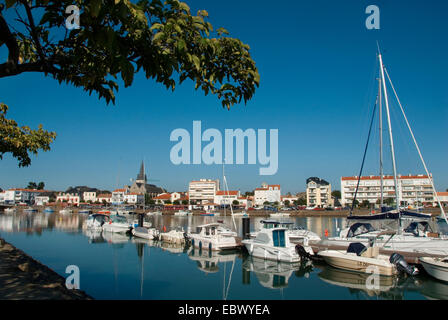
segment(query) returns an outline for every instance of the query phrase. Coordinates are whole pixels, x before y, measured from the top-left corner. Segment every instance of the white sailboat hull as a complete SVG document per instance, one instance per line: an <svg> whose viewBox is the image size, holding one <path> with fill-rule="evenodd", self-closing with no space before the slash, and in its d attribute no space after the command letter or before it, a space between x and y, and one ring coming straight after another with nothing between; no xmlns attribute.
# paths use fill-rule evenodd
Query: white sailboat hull
<svg viewBox="0 0 448 320"><path fill-rule="evenodd" d="M252 240L243 240L242 242L245 246L249 254L255 257L260 258L267 260L279 261L292 263L295 262L300 262L300 257L295 251L295 247L292 246L288 247L276 247L269 245L258 243Z"/></svg>

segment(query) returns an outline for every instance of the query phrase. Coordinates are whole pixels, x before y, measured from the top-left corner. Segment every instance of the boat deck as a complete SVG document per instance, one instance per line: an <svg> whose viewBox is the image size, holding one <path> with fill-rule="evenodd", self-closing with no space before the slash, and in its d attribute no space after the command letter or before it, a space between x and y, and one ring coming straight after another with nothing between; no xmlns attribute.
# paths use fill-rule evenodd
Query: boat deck
<svg viewBox="0 0 448 320"><path fill-rule="evenodd" d="M389 255L389 256L393 253L397 253L403 256L406 262L413 264L419 264L419 257L427 257L440 258L447 257L443 255L430 254L422 252L406 252L394 250L391 250L380 248L379 252L380 254ZM310 242L309 244L312 248L315 254L322 250L347 250L347 247L345 246L329 244L325 244L317 242Z"/></svg>

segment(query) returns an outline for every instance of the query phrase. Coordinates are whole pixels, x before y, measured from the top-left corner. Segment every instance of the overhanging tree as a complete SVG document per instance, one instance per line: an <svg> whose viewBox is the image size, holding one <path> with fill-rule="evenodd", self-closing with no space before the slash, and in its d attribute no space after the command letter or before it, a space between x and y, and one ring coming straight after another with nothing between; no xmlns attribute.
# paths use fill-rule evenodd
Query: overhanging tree
<svg viewBox="0 0 448 320"><path fill-rule="evenodd" d="M0 47L6 46L8 53L7 61L0 63L0 79L30 72L38 72L64 83L79 87L91 94L95 93L108 104L114 102L120 76L126 88L131 85L137 72L143 72L147 79L151 79L174 91L176 85L188 79L194 83L196 89L201 89L205 94L212 93L220 99L223 107L227 108L242 101L246 102L252 97L259 82L259 75L248 46L238 39L228 37L229 33L223 28L213 29L206 10L199 10L196 16L192 14L188 5L177 0L140 0L135 3L125 0L6 0L6 7L0 3ZM1 137L0 154L10 153L19 160L19 166L28 166L31 162L28 152L47 151L57 134L41 129L34 131L26 127L18 128L17 124L5 119L7 107L3 102L0 106L0 133ZM80 29L66 30L66 7L76 5L80 10ZM15 13L15 21L7 21L3 14L5 9Z"/></svg>

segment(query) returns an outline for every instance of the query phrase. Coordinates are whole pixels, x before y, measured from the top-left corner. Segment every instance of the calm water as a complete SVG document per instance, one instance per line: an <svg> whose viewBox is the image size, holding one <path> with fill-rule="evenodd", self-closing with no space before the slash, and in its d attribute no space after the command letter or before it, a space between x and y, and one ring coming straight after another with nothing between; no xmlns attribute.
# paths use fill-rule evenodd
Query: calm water
<svg viewBox="0 0 448 320"><path fill-rule="evenodd" d="M81 226L86 216L75 214L64 216L57 214L33 214L17 213L13 215L0 215L0 236L65 277L69 275L65 273L67 265L77 265L80 269L80 288L96 299L428 299L448 299L448 285L430 278L426 275L410 278L395 279L389 278L382 279L379 290L367 290L365 286L366 276L342 271L322 264L309 263L305 265L279 263L250 258L244 252L232 252L225 254L202 252L188 248L170 246L164 243L143 240L120 234L82 231ZM330 236L336 234L337 228L344 226L345 218L314 217L312 218L292 218L293 221L322 236L327 228ZM184 217L161 216L148 218L160 230L164 226L169 230L177 226L190 227L224 218L220 217ZM257 229L262 218L251 218L251 230ZM241 234L241 218L236 218L237 229ZM227 216L226 223L230 226L233 220Z"/></svg>

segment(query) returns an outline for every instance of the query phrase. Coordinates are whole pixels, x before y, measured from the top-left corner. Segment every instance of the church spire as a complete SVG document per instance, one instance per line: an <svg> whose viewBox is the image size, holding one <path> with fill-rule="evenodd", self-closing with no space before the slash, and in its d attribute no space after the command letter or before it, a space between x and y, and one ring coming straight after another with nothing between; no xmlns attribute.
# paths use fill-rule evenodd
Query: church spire
<svg viewBox="0 0 448 320"><path fill-rule="evenodd" d="M139 174L138 175L136 180L143 181L146 183L147 180L145 172L144 163L143 161L142 161Z"/></svg>

